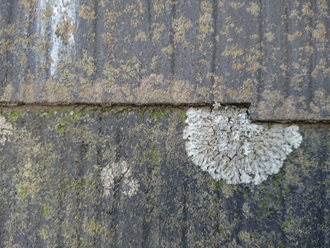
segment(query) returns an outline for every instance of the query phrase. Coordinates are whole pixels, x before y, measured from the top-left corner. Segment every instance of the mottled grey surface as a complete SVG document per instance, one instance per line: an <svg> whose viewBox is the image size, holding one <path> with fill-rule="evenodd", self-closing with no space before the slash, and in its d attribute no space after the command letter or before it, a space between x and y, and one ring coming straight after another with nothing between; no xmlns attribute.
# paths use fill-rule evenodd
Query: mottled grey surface
<svg viewBox="0 0 330 248"><path fill-rule="evenodd" d="M13 132L0 148L1 189L0 194L0 247L329 247L330 237L330 224L329 201L330 194L329 125L299 125L304 139L301 146L290 154L279 174L271 176L260 185L227 185L221 181L216 183L208 173L202 171L185 155L184 142L182 137L184 112L178 109L136 109L115 114L119 111L111 108L112 114L88 109L75 111L50 109L45 113L40 110L14 110L4 115L13 126ZM107 197L101 176L102 170L106 165L125 160L139 186L136 194L131 196L123 193L128 190L122 178L116 177Z"/></svg>
<svg viewBox="0 0 330 248"><path fill-rule="evenodd" d="M54 103L91 102L114 103L189 103L194 104L204 102L251 103L252 120L330 120L330 89L328 83L330 74L329 59L329 1L323 0L304 1L284 0L233 1L221 0L206 1L136 0L129 1L109 0L76 0L67 2L63 0L0 0L0 62L1 102L41 102Z"/></svg>
<svg viewBox="0 0 330 248"><path fill-rule="evenodd" d="M0 120L0 247L245 247L330 247L330 159L329 124L319 122L330 120L329 8L330 2L325 0L302 1L286 0L208 0L204 1L182 0L48 0L0 0L0 102L2 114ZM186 156L182 134L186 107L190 105L211 104L216 101L221 103L250 105L252 121L315 121L316 125L298 122L303 139L302 145L291 153L279 174L271 176L260 185L228 185L221 181L216 183L208 173L202 171ZM140 105L131 111L105 107L112 104L119 106L125 104ZM24 107L2 107L2 105L29 104ZM82 103L90 104L83 111ZM121 165L120 170L113 170L116 165Z"/></svg>

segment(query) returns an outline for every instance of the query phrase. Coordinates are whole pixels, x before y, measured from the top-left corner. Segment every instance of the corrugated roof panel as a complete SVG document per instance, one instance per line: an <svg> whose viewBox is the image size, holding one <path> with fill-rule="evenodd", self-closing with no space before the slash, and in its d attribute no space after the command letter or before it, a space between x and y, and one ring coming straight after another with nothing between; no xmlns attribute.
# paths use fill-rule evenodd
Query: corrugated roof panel
<svg viewBox="0 0 330 248"><path fill-rule="evenodd" d="M329 59L329 32L328 1L137 1L58 1L30 0L20 1L2 0L1 5L0 62L1 102L46 103L74 103L79 102L151 104L156 103L194 104L218 101L228 103L246 102L251 104L251 112L253 120L330 120L330 90L328 84L330 74Z"/></svg>

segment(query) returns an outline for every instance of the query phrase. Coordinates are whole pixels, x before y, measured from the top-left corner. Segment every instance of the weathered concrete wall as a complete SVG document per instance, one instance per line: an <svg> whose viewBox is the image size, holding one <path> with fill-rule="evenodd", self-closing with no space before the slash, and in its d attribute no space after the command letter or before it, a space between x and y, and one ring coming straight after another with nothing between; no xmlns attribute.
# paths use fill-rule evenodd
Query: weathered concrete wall
<svg viewBox="0 0 330 248"><path fill-rule="evenodd" d="M328 83L330 75L329 48L329 1L258 0L254 1L222 0L195 1L191 0L72 0L0 0L0 247L296 247L330 247L330 157L330 88ZM279 173L270 176L259 185L247 184L231 185L222 180L216 181L188 158L183 137L187 106L203 105L210 109L215 101L223 104L249 107L251 120L270 127L276 122L295 122L303 139L299 148L290 153Z"/></svg>
<svg viewBox="0 0 330 248"><path fill-rule="evenodd" d="M251 112L253 120L330 120L330 91L328 84L330 74L329 53L329 0L302 1L285 0L231 1L220 0L196 1L187 0L177 1L154 0L110 1L76 0L67 2L63 0L2 0L0 11L0 62L1 102L67 102L138 103L196 103L217 101L230 103L243 102L252 104Z"/></svg>
<svg viewBox="0 0 330 248"><path fill-rule="evenodd" d="M14 129L7 136L7 141L0 144L1 159L0 238L0 247L328 247L330 240L330 225L329 200L330 194L329 125L299 125L304 139L302 145L290 155L280 173L270 177L260 185L256 186L250 184L232 185L214 181L208 173L202 171L186 157L182 135L183 125L180 109L137 109L116 114L118 110L111 109L112 113L88 110L31 110L22 110L5 113L8 123L4 127ZM102 179L102 172L108 165L127 161L126 171L130 170L131 175L118 174L109 188Z"/></svg>

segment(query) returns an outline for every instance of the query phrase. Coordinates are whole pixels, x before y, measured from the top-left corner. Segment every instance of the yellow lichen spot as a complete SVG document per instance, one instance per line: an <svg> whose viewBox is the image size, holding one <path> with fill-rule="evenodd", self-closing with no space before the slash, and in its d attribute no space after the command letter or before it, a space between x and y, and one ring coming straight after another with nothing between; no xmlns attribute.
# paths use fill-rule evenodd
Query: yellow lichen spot
<svg viewBox="0 0 330 248"><path fill-rule="evenodd" d="M83 59L78 62L78 68L81 68L85 70L88 76L89 76L93 75L96 69L94 63L95 59L92 57L88 56L88 51L84 50L83 51Z"/></svg>
<svg viewBox="0 0 330 248"><path fill-rule="evenodd" d="M242 49L237 49L237 45L235 46L231 45L229 48L227 45L223 53L221 54L224 56L231 56L233 58L237 58L235 57L239 56L243 55L243 53Z"/></svg>
<svg viewBox="0 0 330 248"><path fill-rule="evenodd" d="M324 68L323 75L325 77L330 77L330 67L325 69Z"/></svg>
<svg viewBox="0 0 330 248"><path fill-rule="evenodd" d="M299 14L297 10L293 10L290 15L289 18L292 19L295 17L298 17L299 15Z"/></svg>
<svg viewBox="0 0 330 248"><path fill-rule="evenodd" d="M130 84L127 84L123 86L122 85L121 89L124 93L126 96L130 96L131 95Z"/></svg>
<svg viewBox="0 0 330 248"><path fill-rule="evenodd" d="M197 93L198 93L206 99L209 97L209 89L205 87L199 87L197 84L197 90L196 88Z"/></svg>
<svg viewBox="0 0 330 248"><path fill-rule="evenodd" d="M162 15L165 8L164 4L164 0L156 0L154 4L154 8L157 13L155 16L155 20L158 16L158 15Z"/></svg>
<svg viewBox="0 0 330 248"><path fill-rule="evenodd" d="M309 17L313 15L314 15L313 9L312 11L311 8L311 2L306 2L308 3L304 3L303 6L302 10L303 14L303 16L305 15Z"/></svg>
<svg viewBox="0 0 330 248"><path fill-rule="evenodd" d="M101 0L99 4L100 7L101 5L104 9L105 5L105 2L102 0Z"/></svg>
<svg viewBox="0 0 330 248"><path fill-rule="evenodd" d="M250 3L250 5L247 9L247 12L251 13L251 14L256 16L259 15L260 11L260 8L258 4L256 3Z"/></svg>
<svg viewBox="0 0 330 248"><path fill-rule="evenodd" d="M55 31L55 35L59 38L61 39L63 45L67 45L72 39L73 35L77 32L77 28L70 19L65 19L61 22L57 23Z"/></svg>
<svg viewBox="0 0 330 248"><path fill-rule="evenodd" d="M80 17L82 17L84 19L88 20L88 23L91 23L89 22L96 19L95 11L91 11L90 13L91 8L89 6L83 5L82 5L80 10L78 12Z"/></svg>
<svg viewBox="0 0 330 248"><path fill-rule="evenodd" d="M243 65L238 63L236 64L234 63L232 67L234 70L239 70L243 68Z"/></svg>
<svg viewBox="0 0 330 248"><path fill-rule="evenodd" d="M320 110L321 109L312 102L310 104L310 109L314 112L318 114L319 114Z"/></svg>
<svg viewBox="0 0 330 248"><path fill-rule="evenodd" d="M295 86L296 91L297 90L300 90L299 86L301 82L302 83L303 82L302 75L300 73L296 73L291 79L291 80Z"/></svg>
<svg viewBox="0 0 330 248"><path fill-rule="evenodd" d="M271 32L267 32L269 33L265 33L265 36L270 43L275 37L275 35Z"/></svg>
<svg viewBox="0 0 330 248"><path fill-rule="evenodd" d="M130 22L132 26L136 28L136 26L137 28L139 24L139 20L137 19L132 19L131 22Z"/></svg>
<svg viewBox="0 0 330 248"><path fill-rule="evenodd" d="M181 17L172 21L172 27L174 31L174 43L183 43L185 38L185 31L193 27L192 22L188 19L183 16L181 16Z"/></svg>
<svg viewBox="0 0 330 248"><path fill-rule="evenodd" d="M158 57L156 54L155 57L154 55L152 59L151 68L152 70L156 70L156 66Z"/></svg>
<svg viewBox="0 0 330 248"><path fill-rule="evenodd" d="M328 7L327 3L328 1L326 0L317 0L317 5L318 7L321 11L321 15L327 17L328 17L328 11L327 13Z"/></svg>
<svg viewBox="0 0 330 248"><path fill-rule="evenodd" d="M163 52L167 54L168 57L170 57L170 56L174 51L173 45L170 45L162 49Z"/></svg>
<svg viewBox="0 0 330 248"><path fill-rule="evenodd" d="M46 27L46 26L48 22L52 16L52 9L49 3L50 2L46 2L46 5L45 10L44 8L41 12L41 14L40 18L43 22L44 27Z"/></svg>
<svg viewBox="0 0 330 248"><path fill-rule="evenodd" d="M155 27L153 34L152 40L155 44L155 42L159 42L161 38L162 34L165 29L165 25L163 23L162 25L158 23L155 23L151 26L154 27Z"/></svg>
<svg viewBox="0 0 330 248"><path fill-rule="evenodd" d="M293 63L293 68L296 68L294 69L299 70L300 68L300 67L299 63Z"/></svg>
<svg viewBox="0 0 330 248"><path fill-rule="evenodd" d="M235 29L239 35L243 30L243 28L242 27L238 28L236 27Z"/></svg>
<svg viewBox="0 0 330 248"><path fill-rule="evenodd" d="M214 32L212 21L213 19L210 13L208 12L209 10L204 7L204 10L203 8L203 2L202 4L202 8L205 12L204 14L200 14L200 17L198 22L199 24L199 29L198 27L199 33L199 34L197 37L199 41L200 46L199 50L202 51L203 49L203 42L204 42L206 37L209 32ZM213 10L212 9L212 5L210 5L210 10Z"/></svg>
<svg viewBox="0 0 330 248"><path fill-rule="evenodd" d="M159 74L161 75L154 74L150 74L149 79L150 77L150 80L156 84L162 84L163 80L163 75Z"/></svg>
<svg viewBox="0 0 330 248"><path fill-rule="evenodd" d="M235 90L229 89L227 92L231 98L235 99L238 95L238 92Z"/></svg>
<svg viewBox="0 0 330 248"><path fill-rule="evenodd" d="M276 104L283 102L284 98L283 93L282 95L280 91L274 91L266 90L261 94L264 99L265 99L269 109L273 110Z"/></svg>
<svg viewBox="0 0 330 248"><path fill-rule="evenodd" d="M115 36L115 25L116 21L119 16L120 15L114 12L109 12L107 9L105 12L105 27L107 28L107 32L105 32L102 34L102 38L109 44L111 44L117 40Z"/></svg>
<svg viewBox="0 0 330 248"><path fill-rule="evenodd" d="M202 11L206 12L207 13L212 13L213 8L211 3L207 2L208 1L203 1L201 4Z"/></svg>
<svg viewBox="0 0 330 248"><path fill-rule="evenodd" d="M205 59L201 59L199 62L202 64L207 66L207 68L210 68L210 65L211 61L206 61Z"/></svg>
<svg viewBox="0 0 330 248"><path fill-rule="evenodd" d="M20 62L20 64L24 67L26 64L26 56L22 56Z"/></svg>
<svg viewBox="0 0 330 248"><path fill-rule="evenodd" d="M320 59L320 61L311 74L314 79L316 79L318 75L319 70L320 71L324 71L325 69L326 63L327 63L325 59L321 58L323 59Z"/></svg>
<svg viewBox="0 0 330 248"><path fill-rule="evenodd" d="M257 70L261 68L260 60L262 56L262 52L258 49L256 49L260 47L260 45L259 45L255 48L251 49L249 54L248 54L246 58L246 62L247 62L249 66L246 70L247 72L252 73L253 76L254 74Z"/></svg>
<svg viewBox="0 0 330 248"><path fill-rule="evenodd" d="M145 33L145 32L140 30L138 35L135 37L135 41L137 42L140 41L145 42L147 38L147 37Z"/></svg>
<svg viewBox="0 0 330 248"><path fill-rule="evenodd" d="M292 42L296 36L294 33L294 35L290 35L289 33L288 37L288 41Z"/></svg>
<svg viewBox="0 0 330 248"><path fill-rule="evenodd" d="M140 13L144 13L145 8L142 2L140 1L142 0L138 0L140 11Z"/></svg>
<svg viewBox="0 0 330 248"><path fill-rule="evenodd" d="M309 25L308 24L305 28L305 29L307 32L312 33L313 30L311 26Z"/></svg>
<svg viewBox="0 0 330 248"><path fill-rule="evenodd" d="M327 32L326 33L326 28L324 24L323 23L319 23L316 28L313 32L313 37L319 41L321 42L325 42L328 40L325 37L325 36Z"/></svg>
<svg viewBox="0 0 330 248"><path fill-rule="evenodd" d="M15 89L11 84L7 84L4 90L4 92L1 98L1 102L2 101L8 102L12 100L12 95L14 94L15 90Z"/></svg>
<svg viewBox="0 0 330 248"><path fill-rule="evenodd" d="M250 38L253 39L259 39L259 35L257 34L253 34L255 35L251 35Z"/></svg>

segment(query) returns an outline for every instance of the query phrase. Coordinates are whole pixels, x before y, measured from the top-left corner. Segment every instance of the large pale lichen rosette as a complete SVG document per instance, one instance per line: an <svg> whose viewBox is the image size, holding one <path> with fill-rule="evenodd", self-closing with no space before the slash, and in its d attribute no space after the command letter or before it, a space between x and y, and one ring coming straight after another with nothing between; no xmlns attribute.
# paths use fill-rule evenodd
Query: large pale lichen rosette
<svg viewBox="0 0 330 248"><path fill-rule="evenodd" d="M248 113L248 109L231 106L224 107L219 104L215 104L213 109L207 107L203 108L190 108L187 112L186 126L183 132L183 137L186 141L186 151L188 155L196 165L200 166L202 170L209 172L212 177L216 180L225 180L228 184L249 183L259 184L265 180L270 175L278 173L283 164L288 154L292 152L292 147L298 148L302 140L302 137L299 132L299 127L295 125L290 126L281 124L268 125L251 123Z"/></svg>

